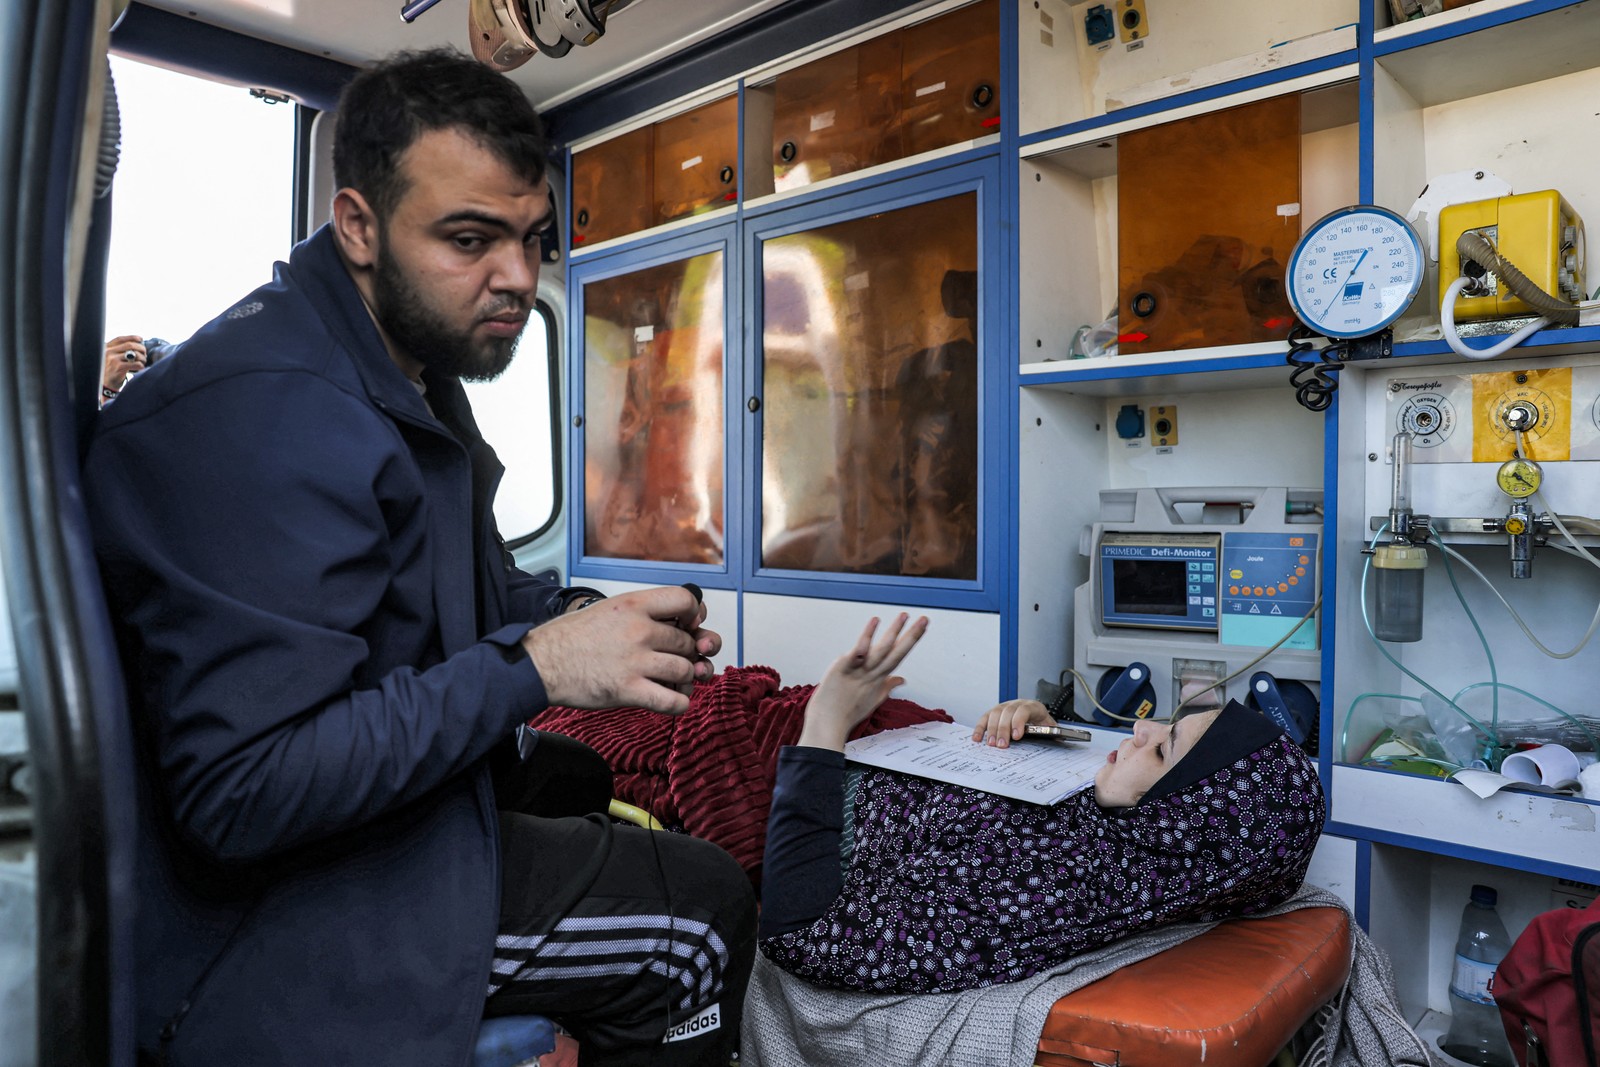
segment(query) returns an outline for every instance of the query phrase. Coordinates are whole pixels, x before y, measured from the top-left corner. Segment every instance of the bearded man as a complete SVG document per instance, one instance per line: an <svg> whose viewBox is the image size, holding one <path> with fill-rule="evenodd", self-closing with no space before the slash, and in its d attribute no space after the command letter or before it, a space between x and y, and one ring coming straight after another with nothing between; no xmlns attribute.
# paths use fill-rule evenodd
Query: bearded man
<svg viewBox="0 0 1600 1067"><path fill-rule="evenodd" d="M583 752L555 737L518 736L518 726L548 705L686 710L685 685L708 675L721 643L690 590L672 587L610 597L545 583L512 567L492 520L501 466L476 427L459 380L490 380L507 366L533 303L549 210L545 138L531 105L507 79L454 52L399 54L352 80L339 104L332 220L277 266L274 280L227 309L99 416L84 476L97 549L127 676L141 772L137 1032L142 1057L169 1065L465 1064L485 1014L552 1014L578 1036L585 1064L727 1064L754 949L751 886L729 855L702 841L612 825L601 813L552 810L550 784Z"/></svg>

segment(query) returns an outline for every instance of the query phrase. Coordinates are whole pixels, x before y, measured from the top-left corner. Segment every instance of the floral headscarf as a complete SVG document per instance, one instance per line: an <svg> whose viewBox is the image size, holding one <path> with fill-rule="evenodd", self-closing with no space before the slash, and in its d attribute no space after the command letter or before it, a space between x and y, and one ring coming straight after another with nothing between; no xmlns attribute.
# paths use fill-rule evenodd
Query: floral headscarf
<svg viewBox="0 0 1600 1067"><path fill-rule="evenodd" d="M1026 978L1128 933L1176 921L1209 921L1252 913L1282 902L1300 886L1322 827L1325 803L1315 764L1262 716L1231 702L1194 748L1131 809L1102 810L1087 790L1055 806L1041 806L886 771L868 771L861 780L855 807L856 844L838 898L811 926L765 940L762 952L782 968L822 986L890 993L946 992Z"/></svg>

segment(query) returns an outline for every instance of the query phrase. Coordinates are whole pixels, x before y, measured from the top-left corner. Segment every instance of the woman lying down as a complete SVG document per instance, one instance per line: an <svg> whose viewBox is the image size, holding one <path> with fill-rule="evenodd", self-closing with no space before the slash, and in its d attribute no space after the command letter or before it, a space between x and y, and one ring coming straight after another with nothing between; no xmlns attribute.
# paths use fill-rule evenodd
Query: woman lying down
<svg viewBox="0 0 1600 1067"><path fill-rule="evenodd" d="M870 770L861 776L849 802L854 844L840 861L846 813L844 739L902 680L893 672L925 630L926 618L908 625L903 614L875 641L875 619L851 651L832 666L809 700L798 745L782 749L764 864L759 948L768 961L818 987L877 993L943 993L1023 980L1123 936L1169 923L1211 921L1258 912L1284 901L1300 887L1323 823L1324 799L1315 766L1272 722L1236 703L1166 724L1140 723L1098 771L1094 786L1054 806L1037 805L888 771ZM1022 699L996 707L979 719L973 739L1003 746L1023 736L1027 723L1052 724L1042 704Z"/></svg>

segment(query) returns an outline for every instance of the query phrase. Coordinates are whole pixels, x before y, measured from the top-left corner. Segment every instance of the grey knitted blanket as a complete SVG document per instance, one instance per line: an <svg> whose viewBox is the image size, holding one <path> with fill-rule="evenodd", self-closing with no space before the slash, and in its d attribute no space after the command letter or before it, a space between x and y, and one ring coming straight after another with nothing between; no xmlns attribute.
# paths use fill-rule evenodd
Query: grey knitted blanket
<svg viewBox="0 0 1600 1067"><path fill-rule="evenodd" d="M1214 924L1176 924L1122 939L1072 959L1055 970L1016 982L945 994L880 995L824 989L791 976L763 958L757 960L744 1011L742 1053L746 1067L857 1067L865 1062L880 1067L1031 1067L1047 1014L1057 999L1118 969L1203 933ZM1397 1004L1392 975L1384 953L1352 921L1353 961L1349 983L1324 1011L1324 1033L1305 1058L1305 1067L1427 1067L1437 1063L1405 1020ZM1265 915L1314 906L1347 908L1337 896L1309 885Z"/></svg>

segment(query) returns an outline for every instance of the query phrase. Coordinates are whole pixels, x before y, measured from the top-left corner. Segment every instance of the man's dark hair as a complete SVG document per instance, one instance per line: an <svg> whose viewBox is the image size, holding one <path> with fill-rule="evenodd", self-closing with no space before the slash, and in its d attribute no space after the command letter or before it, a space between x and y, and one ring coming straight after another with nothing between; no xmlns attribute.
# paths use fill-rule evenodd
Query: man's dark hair
<svg viewBox="0 0 1600 1067"><path fill-rule="evenodd" d="M343 90L338 107L333 158L335 180L339 188L352 187L362 194L382 221L388 219L406 189L398 164L404 153L421 135L432 130L454 128L473 138L517 173L536 183L544 176L548 146L540 120L527 98L508 78L453 50L439 49L396 53L355 77Z"/></svg>

